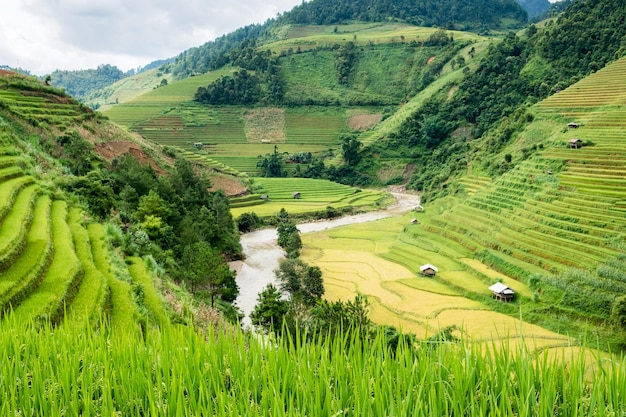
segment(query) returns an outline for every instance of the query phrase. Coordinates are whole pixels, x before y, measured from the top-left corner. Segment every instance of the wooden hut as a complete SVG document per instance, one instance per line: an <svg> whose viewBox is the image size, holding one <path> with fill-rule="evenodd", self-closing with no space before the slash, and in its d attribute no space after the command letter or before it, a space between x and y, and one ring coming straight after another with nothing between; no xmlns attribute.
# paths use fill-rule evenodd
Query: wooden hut
<svg viewBox="0 0 626 417"><path fill-rule="evenodd" d="M501 301L509 301L514 298L515 292L509 287L502 283L496 283L489 287L489 290L491 290L495 298Z"/></svg>
<svg viewBox="0 0 626 417"><path fill-rule="evenodd" d="M260 199L263 200L267 200L269 199L268 195L264 194L262 194L261 196L260 194Z"/></svg>
<svg viewBox="0 0 626 417"><path fill-rule="evenodd" d="M583 142L581 139L577 138L573 138L569 140L570 148L573 149L577 149L582 147L583 143Z"/></svg>
<svg viewBox="0 0 626 417"><path fill-rule="evenodd" d="M429 276L435 276L438 271L438 268L430 264L425 264L420 267L420 272L422 275Z"/></svg>
<svg viewBox="0 0 626 417"><path fill-rule="evenodd" d="M203 147L203 143L201 142L195 142L194 145L195 148L198 149L202 149Z"/></svg>
<svg viewBox="0 0 626 417"><path fill-rule="evenodd" d="M296 191L292 193L292 197L295 199L297 199L301 198L301 193Z"/></svg>
<svg viewBox="0 0 626 417"><path fill-rule="evenodd" d="M573 129L578 128L579 126L579 124L575 122L571 122L567 124L568 128Z"/></svg>

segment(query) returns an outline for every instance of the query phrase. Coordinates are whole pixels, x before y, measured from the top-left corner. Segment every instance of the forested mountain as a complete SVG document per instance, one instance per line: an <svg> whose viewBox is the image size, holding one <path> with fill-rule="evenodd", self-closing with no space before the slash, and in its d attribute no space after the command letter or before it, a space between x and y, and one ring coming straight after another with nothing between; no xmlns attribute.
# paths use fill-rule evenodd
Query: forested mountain
<svg viewBox="0 0 626 417"><path fill-rule="evenodd" d="M391 20L398 20L420 26L437 26L451 29L480 31L503 27L503 20L510 20L507 26L511 27L523 25L527 18L527 14L515 0L396 0L360 0L356 1L344 0L316 0L303 3L283 15L278 23L309 24L320 24L327 25L345 23L351 21L360 21L377 22Z"/></svg>
<svg viewBox="0 0 626 417"><path fill-rule="evenodd" d="M417 25L481 32L504 28L519 28L527 21L527 14L518 3L513 0L447 0L425 1L416 2L408 0L396 1L385 0L381 1L375 0L343 1L313 0L299 5L275 19L271 19L261 25L249 25L196 48L189 49L175 58L175 62L164 67L166 71L171 71L176 78L182 78L191 74L219 68L227 62L227 56L231 49L238 47L239 43L246 39L255 39L261 41L279 40L281 36L274 29L290 24L336 24L355 21L385 22L391 19Z"/></svg>
<svg viewBox="0 0 626 417"><path fill-rule="evenodd" d="M96 69L74 70L76 71L58 70L52 72L49 76L48 82L53 86L64 89L67 93L82 101L93 91L103 88L133 73L125 73L115 66L107 65L100 65Z"/></svg>

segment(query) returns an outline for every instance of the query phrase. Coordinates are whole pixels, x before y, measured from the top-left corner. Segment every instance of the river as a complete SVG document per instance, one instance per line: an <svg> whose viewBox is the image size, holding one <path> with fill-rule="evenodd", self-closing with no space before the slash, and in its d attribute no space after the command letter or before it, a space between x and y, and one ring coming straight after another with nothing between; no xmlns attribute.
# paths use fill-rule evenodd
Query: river
<svg viewBox="0 0 626 417"><path fill-rule="evenodd" d="M244 313L243 326L246 327L250 325L250 314L257 302L257 296L270 282L278 287L274 271L278 268L280 260L284 259L284 251L277 244L277 234L276 229L263 229L241 235L241 243L245 260L235 263L231 266L237 270L237 282L241 290L234 304ZM357 214L334 219L298 224L297 228L302 233L308 233L353 224L373 221L407 212L419 206L420 202L418 195L393 192L397 203L384 210Z"/></svg>

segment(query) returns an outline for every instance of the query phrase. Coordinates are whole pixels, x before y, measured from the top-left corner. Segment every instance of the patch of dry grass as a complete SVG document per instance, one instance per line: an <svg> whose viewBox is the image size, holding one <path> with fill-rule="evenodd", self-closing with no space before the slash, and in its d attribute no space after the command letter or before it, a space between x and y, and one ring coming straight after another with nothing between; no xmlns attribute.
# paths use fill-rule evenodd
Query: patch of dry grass
<svg viewBox="0 0 626 417"><path fill-rule="evenodd" d="M248 143L285 143L286 139L285 130L285 114L284 109L278 108L267 107L263 108L253 109L248 110L244 116L246 138Z"/></svg>

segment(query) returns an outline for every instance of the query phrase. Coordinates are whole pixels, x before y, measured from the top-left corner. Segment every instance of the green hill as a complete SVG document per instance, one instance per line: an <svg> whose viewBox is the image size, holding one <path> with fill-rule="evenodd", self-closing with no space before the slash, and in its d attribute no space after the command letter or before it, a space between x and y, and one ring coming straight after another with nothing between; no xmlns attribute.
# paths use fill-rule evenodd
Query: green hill
<svg viewBox="0 0 626 417"><path fill-rule="evenodd" d="M216 175L214 170L190 162L181 155L163 152L162 148L124 130L62 92L31 78L4 70L0 76L0 190L2 204L0 208L0 315L11 314L20 323L36 322L82 326L88 322L126 328L164 325L172 318L186 322L190 317L173 312L161 295L163 283L159 286L150 278L155 269L165 271L169 283L174 273L172 267L163 266L174 254L197 241L209 239L215 251L211 256L239 257L240 249L232 216L218 204L228 206L228 200L223 191L209 191L209 175ZM214 229L215 236L187 236L184 242L177 237L185 227L207 227L218 222L222 225ZM199 210L208 218L192 220L194 210ZM218 220L208 212L214 208L224 213ZM233 311L230 301L223 301L222 310ZM224 185L228 177L221 173L217 182ZM245 189L238 179L230 175L230 181ZM175 201L185 208L185 214L175 207ZM184 190L190 186L199 188L193 193ZM170 302L179 303L176 296Z"/></svg>

